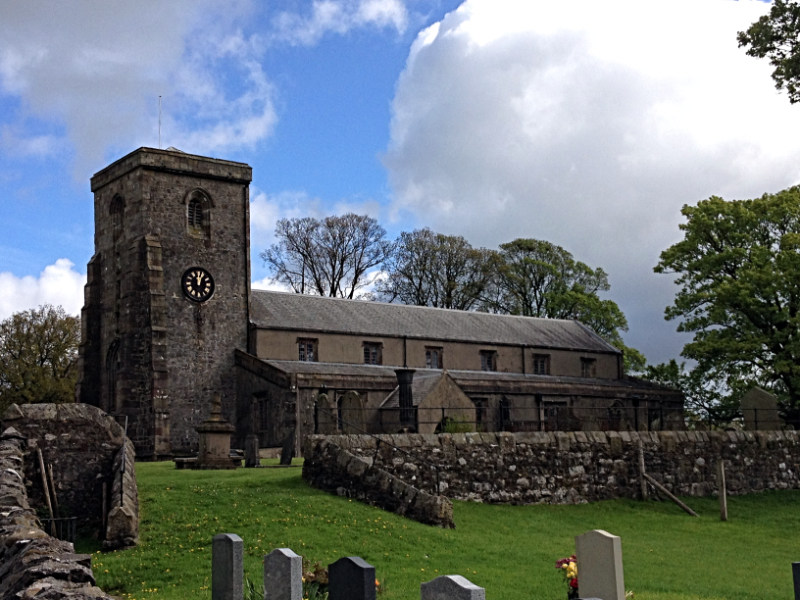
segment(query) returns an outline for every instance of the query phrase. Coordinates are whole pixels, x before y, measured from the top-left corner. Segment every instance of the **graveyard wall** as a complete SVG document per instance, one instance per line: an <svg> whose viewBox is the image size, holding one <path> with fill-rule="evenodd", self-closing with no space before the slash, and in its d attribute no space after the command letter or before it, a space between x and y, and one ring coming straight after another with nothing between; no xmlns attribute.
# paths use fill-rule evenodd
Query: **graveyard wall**
<svg viewBox="0 0 800 600"><path fill-rule="evenodd" d="M75 403L71 404L44 404L12 405L2 416L2 429L11 426L27 439L27 448L24 455L24 474L27 480L27 494L44 517L47 510L38 452L41 451L44 464L51 466L56 499L61 517L78 517L78 527L88 527L94 535L109 542L109 547L116 548L135 544L138 537L138 493L135 478L134 447L116 420L98 408L87 404ZM103 531L104 508L109 512L119 505L120 496L123 500L123 512L108 520L108 529ZM125 474L122 470L123 442L127 457L125 461ZM103 487L105 483L107 505L103 507Z"/></svg>
<svg viewBox="0 0 800 600"><path fill-rule="evenodd" d="M717 494L716 467L718 460L724 460L728 493L735 495L775 489L800 489L800 435L795 431L623 432L572 432L421 434L366 436L314 436L308 440L305 469L325 468L315 463L329 457L318 449L323 444L335 445L422 491L433 493L436 486L436 473L432 465L438 467L441 494L453 499L497 503L524 504L538 503L571 504L618 498L639 499L641 494L638 451L641 439L647 473L676 495L691 496L709 496Z"/></svg>
<svg viewBox="0 0 800 600"><path fill-rule="evenodd" d="M333 439L359 438L363 436L307 436L305 444L303 474L303 479L314 487L371 504L422 523L447 528L454 528L452 503L443 496L425 492L380 468L374 466L371 457L358 456L341 447Z"/></svg>
<svg viewBox="0 0 800 600"><path fill-rule="evenodd" d="M0 437L0 598L22 597L27 598L67 599L72 598L83 600L112 598L95 586L95 580L91 567L91 555L74 553L73 544L53 538L46 534L28 500L23 466L26 438L14 428L8 428Z"/></svg>

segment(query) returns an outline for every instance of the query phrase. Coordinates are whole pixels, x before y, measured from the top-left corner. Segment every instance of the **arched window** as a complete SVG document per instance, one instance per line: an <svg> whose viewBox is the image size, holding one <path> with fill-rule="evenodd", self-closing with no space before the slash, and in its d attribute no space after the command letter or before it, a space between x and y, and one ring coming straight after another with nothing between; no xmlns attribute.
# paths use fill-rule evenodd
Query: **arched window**
<svg viewBox="0 0 800 600"><path fill-rule="evenodd" d="M203 222L203 211L201 202L197 199L193 199L189 202L188 211L188 221L190 229L199 230L201 229Z"/></svg>
<svg viewBox="0 0 800 600"><path fill-rule="evenodd" d="M118 240L121 237L123 229L124 213L124 201L122 197L118 195L115 195L111 202L109 211L111 219L113 237L114 241Z"/></svg>
<svg viewBox="0 0 800 600"><path fill-rule="evenodd" d="M194 237L210 237L210 226L212 202L209 196L202 189L194 189L187 194L184 201L186 205L186 214L187 232Z"/></svg>

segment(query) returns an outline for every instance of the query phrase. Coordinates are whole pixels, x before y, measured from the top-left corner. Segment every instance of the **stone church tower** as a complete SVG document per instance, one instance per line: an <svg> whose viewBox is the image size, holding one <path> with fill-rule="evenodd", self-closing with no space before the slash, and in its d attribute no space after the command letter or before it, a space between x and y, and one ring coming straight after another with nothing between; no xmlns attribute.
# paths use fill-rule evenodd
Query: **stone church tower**
<svg viewBox="0 0 800 600"><path fill-rule="evenodd" d="M236 396L234 349L248 349L248 315L250 296L249 230L249 186L253 170L246 164L195 156L176 151L140 148L94 175L91 181L95 216L95 253L89 263L82 320L81 366L77 400L97 406L116 417L128 417L128 432L141 458L160 459L197 451L198 442L195 428L209 415L213 393L221 393L224 417L235 423Z"/></svg>

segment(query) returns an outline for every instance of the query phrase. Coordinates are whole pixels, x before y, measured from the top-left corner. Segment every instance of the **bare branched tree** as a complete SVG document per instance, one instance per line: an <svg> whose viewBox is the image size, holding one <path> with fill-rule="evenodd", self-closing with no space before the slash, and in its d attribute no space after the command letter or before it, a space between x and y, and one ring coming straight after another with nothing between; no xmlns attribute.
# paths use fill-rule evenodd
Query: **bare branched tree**
<svg viewBox="0 0 800 600"><path fill-rule="evenodd" d="M474 249L464 237L439 234L427 228L410 232L402 232L397 242L395 253L387 265L388 277L376 287L383 299L415 305L466 310L475 308L483 291L491 277L488 267L491 253L484 249Z"/></svg>
<svg viewBox="0 0 800 600"><path fill-rule="evenodd" d="M367 277L368 272L386 262L392 253L393 243L385 239L385 231L374 218L364 215L348 214L317 219L309 217L279 220L276 227L277 242L260 254L275 280L289 286L295 292L354 299L358 290L370 283Z"/></svg>

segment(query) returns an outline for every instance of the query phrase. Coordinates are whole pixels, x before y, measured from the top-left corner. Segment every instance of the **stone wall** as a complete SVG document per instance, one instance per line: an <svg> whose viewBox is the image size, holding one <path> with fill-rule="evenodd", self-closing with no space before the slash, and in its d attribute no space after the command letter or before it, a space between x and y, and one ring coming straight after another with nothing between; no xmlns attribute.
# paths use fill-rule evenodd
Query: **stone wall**
<svg viewBox="0 0 800 600"><path fill-rule="evenodd" d="M0 437L0 598L35 598L43 600L70 600L112 599L96 586L91 566L91 555L75 554L73 544L50 537L42 530L40 522L28 501L24 476L23 460L26 444L25 437L13 428L8 428Z"/></svg>
<svg viewBox="0 0 800 600"><path fill-rule="evenodd" d="M305 468L315 470L327 468L316 461L328 458L317 448L324 443L335 445L423 491L433 492L436 487L436 465L442 494L452 499L499 503L525 504L538 503L571 504L625 497L637 500L641 496L638 450L641 439L647 473L678 496L708 496L717 494L716 463L724 459L728 493L735 495L773 489L800 489L800 435L795 431L725 432L664 432L476 433L429 435L423 434L368 436L315 436L309 439Z"/></svg>
<svg viewBox="0 0 800 600"><path fill-rule="evenodd" d="M303 479L314 487L371 504L422 523L447 528L454 528L452 503L446 498L421 491L402 480L373 465L370 458L357 456L337 445L334 440L348 438L352 436L310 436L306 438Z"/></svg>
<svg viewBox="0 0 800 600"><path fill-rule="evenodd" d="M111 417L96 407L84 404L32 404L28 405L12 405L2 417L2 429L12 426L28 440L23 466L31 504L39 509L41 516L47 516L47 506L38 455L40 450L43 462L52 466L55 494L61 517L78 517L78 527L88 528L91 533L120 547L133 544L138 536L138 507L133 444L125 438L123 428ZM127 527L120 526L119 520L111 532L103 530L103 515L119 505L121 483L123 496L129 498L123 505L129 515ZM127 455L125 476L121 477L121 456L124 440ZM103 506L103 488L105 483L107 505Z"/></svg>

